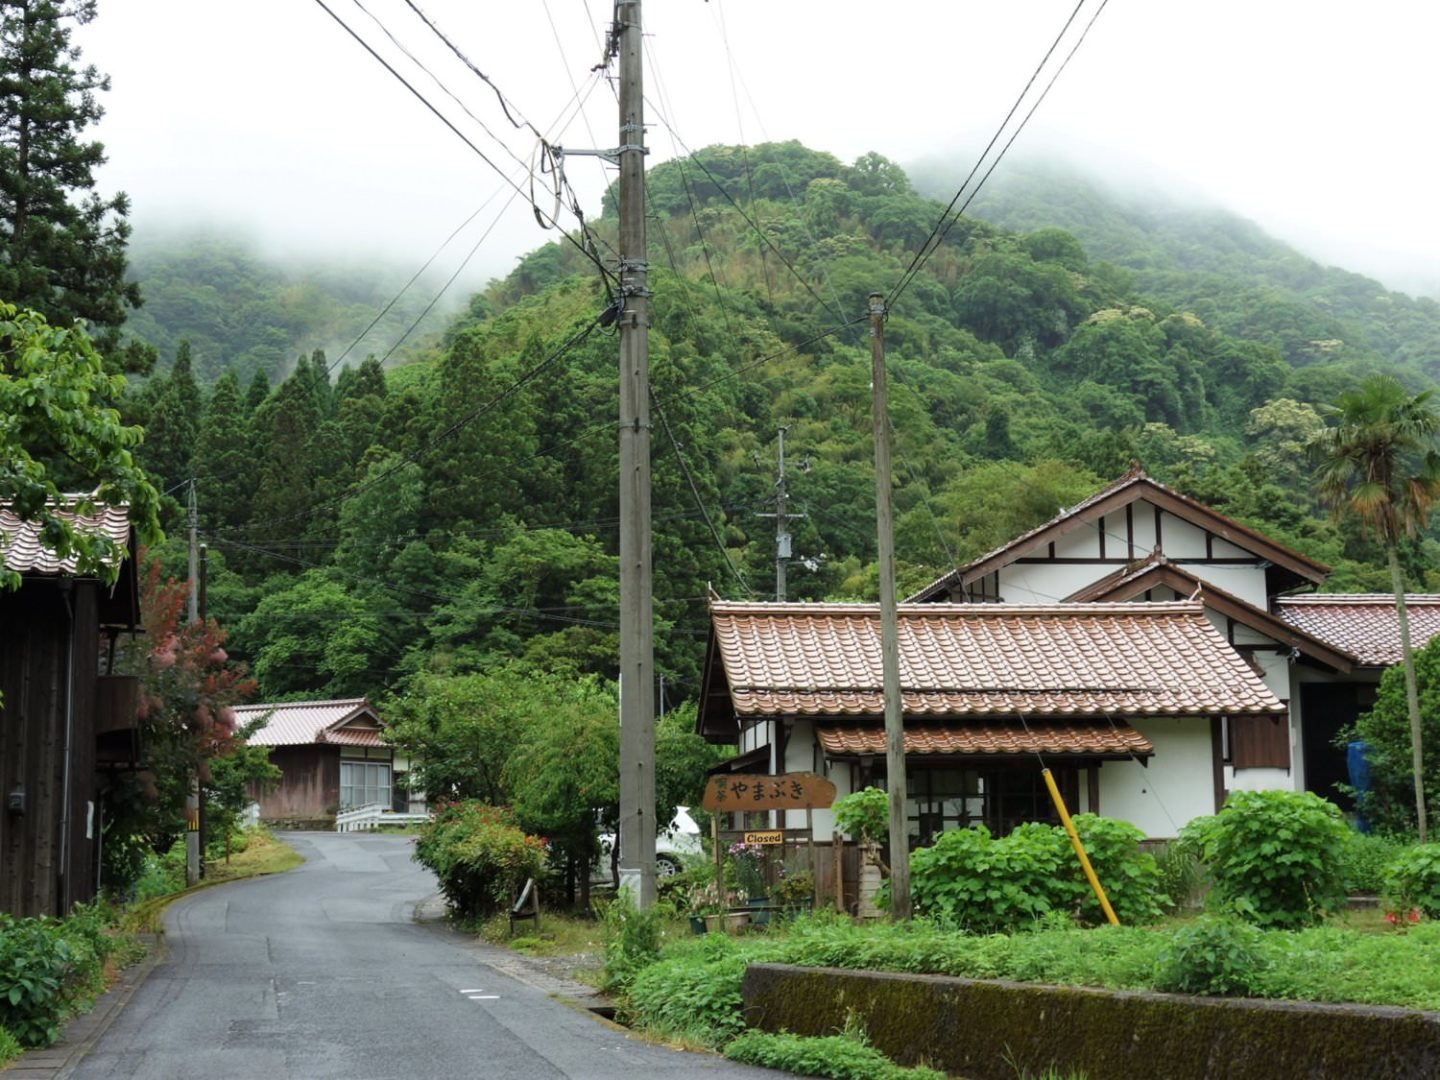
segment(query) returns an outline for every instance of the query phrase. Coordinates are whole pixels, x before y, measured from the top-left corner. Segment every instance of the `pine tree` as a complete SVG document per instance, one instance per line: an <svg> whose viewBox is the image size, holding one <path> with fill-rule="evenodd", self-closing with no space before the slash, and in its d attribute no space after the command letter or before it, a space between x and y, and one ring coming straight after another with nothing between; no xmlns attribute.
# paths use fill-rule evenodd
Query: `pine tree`
<svg viewBox="0 0 1440 1080"><path fill-rule="evenodd" d="M164 379L153 378L146 389L150 404L145 440L141 452L142 461L148 471L160 482L162 489L168 491L192 475L192 458L199 433L202 409L202 395L193 375L189 342L181 341L170 376Z"/></svg>
<svg viewBox="0 0 1440 1080"><path fill-rule="evenodd" d="M42 312L53 326L68 326L75 318L89 323L99 348L113 366L120 364L119 331L128 310L141 303L137 285L125 282L129 202L123 192L103 199L95 191L94 170L106 161L103 143L82 138L84 131L104 114L95 95L109 89L109 79L92 66L77 67L81 50L70 42L72 29L95 18L96 0L0 0L0 299ZM145 349L130 349L126 359L144 360Z"/></svg>
<svg viewBox="0 0 1440 1080"><path fill-rule="evenodd" d="M208 524L239 526L247 520L254 487L254 471L248 419L243 411L239 383L233 370L227 369L217 381L204 414L193 461L197 479L199 505L204 521Z"/></svg>
<svg viewBox="0 0 1440 1080"><path fill-rule="evenodd" d="M243 405L245 416L254 418L270 394L270 382L264 370L257 368L254 373L247 388Z"/></svg>

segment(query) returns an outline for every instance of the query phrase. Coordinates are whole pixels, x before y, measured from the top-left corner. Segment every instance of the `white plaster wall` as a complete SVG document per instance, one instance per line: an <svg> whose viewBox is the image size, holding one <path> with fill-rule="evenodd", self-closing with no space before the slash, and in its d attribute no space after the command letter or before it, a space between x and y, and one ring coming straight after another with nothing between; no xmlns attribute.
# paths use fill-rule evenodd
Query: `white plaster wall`
<svg viewBox="0 0 1440 1080"><path fill-rule="evenodd" d="M1164 555L1173 560L1196 558L1204 558L1206 554L1204 531L1186 520L1165 512L1162 517L1161 530L1161 544Z"/></svg>
<svg viewBox="0 0 1440 1080"><path fill-rule="evenodd" d="M1256 558L1255 553L1247 550L1219 537L1214 537L1211 549L1214 558Z"/></svg>
<svg viewBox="0 0 1440 1080"><path fill-rule="evenodd" d="M1154 505L1144 500L1138 500L1132 505L1132 512L1136 554L1137 558L1143 558L1153 551L1155 540L1154 517Z"/></svg>
<svg viewBox="0 0 1440 1080"><path fill-rule="evenodd" d="M1099 558L1098 528L1093 524L1085 523L1067 533L1056 541L1056 556L1063 558ZM1040 544L1022 553L1022 557L1044 557L1048 555L1048 545Z"/></svg>
<svg viewBox="0 0 1440 1080"><path fill-rule="evenodd" d="M1238 565L1218 565L1201 561L1182 563L1185 569L1201 579L1263 610L1268 608L1264 570L1258 566ZM1171 557L1167 541L1166 556Z"/></svg>
<svg viewBox="0 0 1440 1080"><path fill-rule="evenodd" d="M1013 563L1000 570L1000 595L1006 603L1037 604L1051 604L1065 598L1116 569L1118 564L1098 563L1072 564L1048 563L1025 564Z"/></svg>
<svg viewBox="0 0 1440 1080"><path fill-rule="evenodd" d="M1225 769L1227 790L1296 790L1296 782L1294 774L1278 768L1250 768L1237 770L1227 765ZM1292 744L1292 762L1297 752Z"/></svg>
<svg viewBox="0 0 1440 1080"><path fill-rule="evenodd" d="M1156 751L1146 768L1133 761L1105 762L1100 769L1100 810L1103 815L1130 821L1151 838L1172 837L1192 818L1214 813L1214 788L1209 720L1197 718L1161 718L1133 721L1131 725L1151 742Z"/></svg>

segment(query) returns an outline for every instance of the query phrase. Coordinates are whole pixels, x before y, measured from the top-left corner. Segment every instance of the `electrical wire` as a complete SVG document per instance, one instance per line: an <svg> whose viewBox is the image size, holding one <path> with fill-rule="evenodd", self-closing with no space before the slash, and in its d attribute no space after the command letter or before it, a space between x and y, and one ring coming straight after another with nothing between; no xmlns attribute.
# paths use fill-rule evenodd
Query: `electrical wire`
<svg viewBox="0 0 1440 1080"><path fill-rule="evenodd" d="M1108 0L1102 0L1081 32L1078 38L1023 119L956 212L951 213L969 181L997 140L1082 7L1085 0L1080 0L1002 123L932 231L929 239L921 246L910 266L890 292L886 302L887 311L891 309L933 253L940 246L1005 156L1087 37L1095 22L1108 4Z"/></svg>

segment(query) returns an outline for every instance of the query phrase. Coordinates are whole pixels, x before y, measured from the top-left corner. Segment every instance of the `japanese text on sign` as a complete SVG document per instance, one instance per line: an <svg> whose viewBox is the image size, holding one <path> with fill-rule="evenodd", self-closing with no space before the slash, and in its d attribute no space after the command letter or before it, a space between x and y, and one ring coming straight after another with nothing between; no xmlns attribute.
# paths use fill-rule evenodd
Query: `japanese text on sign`
<svg viewBox="0 0 1440 1080"><path fill-rule="evenodd" d="M835 784L813 773L791 773L778 775L733 774L712 776L707 784L701 805L711 812L827 808L834 802Z"/></svg>

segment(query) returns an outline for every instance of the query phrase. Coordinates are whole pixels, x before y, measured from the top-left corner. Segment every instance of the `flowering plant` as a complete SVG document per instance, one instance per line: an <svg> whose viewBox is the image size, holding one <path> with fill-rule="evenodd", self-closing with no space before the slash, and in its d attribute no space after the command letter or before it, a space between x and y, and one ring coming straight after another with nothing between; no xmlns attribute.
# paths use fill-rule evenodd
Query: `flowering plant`
<svg viewBox="0 0 1440 1080"><path fill-rule="evenodd" d="M736 883L740 892L748 896L758 897L764 895L766 886L763 873L764 859L764 850L761 845L745 843L741 841L731 844L727 849L731 865L735 870Z"/></svg>

